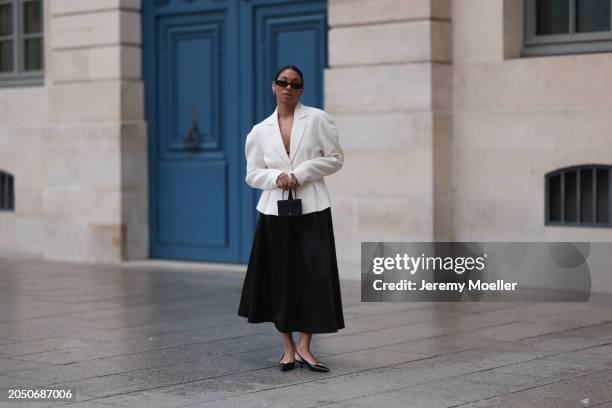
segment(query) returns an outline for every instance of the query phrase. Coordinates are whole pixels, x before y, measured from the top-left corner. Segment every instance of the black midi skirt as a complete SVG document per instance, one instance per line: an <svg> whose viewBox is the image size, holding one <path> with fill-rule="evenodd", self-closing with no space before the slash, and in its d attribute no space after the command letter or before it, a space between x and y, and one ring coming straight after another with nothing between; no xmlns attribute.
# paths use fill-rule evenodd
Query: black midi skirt
<svg viewBox="0 0 612 408"><path fill-rule="evenodd" d="M238 315L247 318L249 323L273 322L279 332L332 333L345 327L344 322L332 222L331 208L305 214L298 217L282 217L260 213L253 242L249 262L242 289Z"/></svg>

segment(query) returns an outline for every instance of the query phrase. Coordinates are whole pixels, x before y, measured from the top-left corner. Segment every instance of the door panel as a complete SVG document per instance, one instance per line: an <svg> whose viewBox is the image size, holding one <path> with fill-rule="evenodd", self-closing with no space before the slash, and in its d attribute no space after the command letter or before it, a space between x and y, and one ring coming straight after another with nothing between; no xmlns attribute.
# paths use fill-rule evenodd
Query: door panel
<svg viewBox="0 0 612 408"><path fill-rule="evenodd" d="M270 92L272 77L279 67L289 64L299 66L304 76L305 89L301 99L305 105L323 108L323 71L326 64L326 38L327 34L326 23L326 7L324 1L310 1L297 3L289 2L275 2L271 4L262 2L255 7L254 14L255 47L258 51L254 56L255 69L258 88L257 117L261 120L270 114L275 108L275 101Z"/></svg>

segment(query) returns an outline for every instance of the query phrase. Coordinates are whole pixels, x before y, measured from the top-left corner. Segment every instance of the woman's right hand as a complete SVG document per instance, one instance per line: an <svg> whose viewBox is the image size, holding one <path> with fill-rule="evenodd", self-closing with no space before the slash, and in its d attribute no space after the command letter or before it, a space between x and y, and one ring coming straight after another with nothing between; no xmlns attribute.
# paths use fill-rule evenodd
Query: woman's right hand
<svg viewBox="0 0 612 408"><path fill-rule="evenodd" d="M291 184L291 180L287 174L283 173L278 176L278 177L276 181L276 185L280 188L285 189L289 188L290 184Z"/></svg>

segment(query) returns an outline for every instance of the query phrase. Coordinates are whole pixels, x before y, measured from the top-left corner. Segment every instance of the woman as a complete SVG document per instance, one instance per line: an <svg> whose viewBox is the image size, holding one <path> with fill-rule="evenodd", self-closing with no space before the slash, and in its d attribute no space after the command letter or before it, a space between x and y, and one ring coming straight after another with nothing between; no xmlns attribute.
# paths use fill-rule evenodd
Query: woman
<svg viewBox="0 0 612 408"><path fill-rule="evenodd" d="M246 139L245 151L247 162L246 183L252 187L264 190L257 205L259 216L247 271L243 285L238 315L247 317L249 323L272 322L284 338L284 352L278 367L283 371L293 369L296 361L314 371L328 372L329 368L319 362L309 349L312 333L332 333L345 327L342 308L329 196L323 177L338 171L343 166L343 151L338 140L337 127L328 114L319 109L305 106L299 102L304 86L303 75L297 67L290 65L280 68L272 82L272 91L276 98L277 107L271 116L253 127ZM288 199L288 189L295 189L296 195L302 202L302 216L278 216L277 200ZM292 331L302 332L298 344L293 341Z"/></svg>

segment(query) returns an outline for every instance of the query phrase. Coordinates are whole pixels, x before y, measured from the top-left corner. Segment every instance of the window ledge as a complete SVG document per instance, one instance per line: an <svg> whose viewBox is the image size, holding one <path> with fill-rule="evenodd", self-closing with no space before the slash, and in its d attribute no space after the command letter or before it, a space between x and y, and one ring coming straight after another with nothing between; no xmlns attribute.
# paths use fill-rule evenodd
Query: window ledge
<svg viewBox="0 0 612 408"><path fill-rule="evenodd" d="M44 86L45 82L44 79L44 75L40 75L32 76L34 75L22 76L8 76L0 75L0 88L7 87L35 86Z"/></svg>

